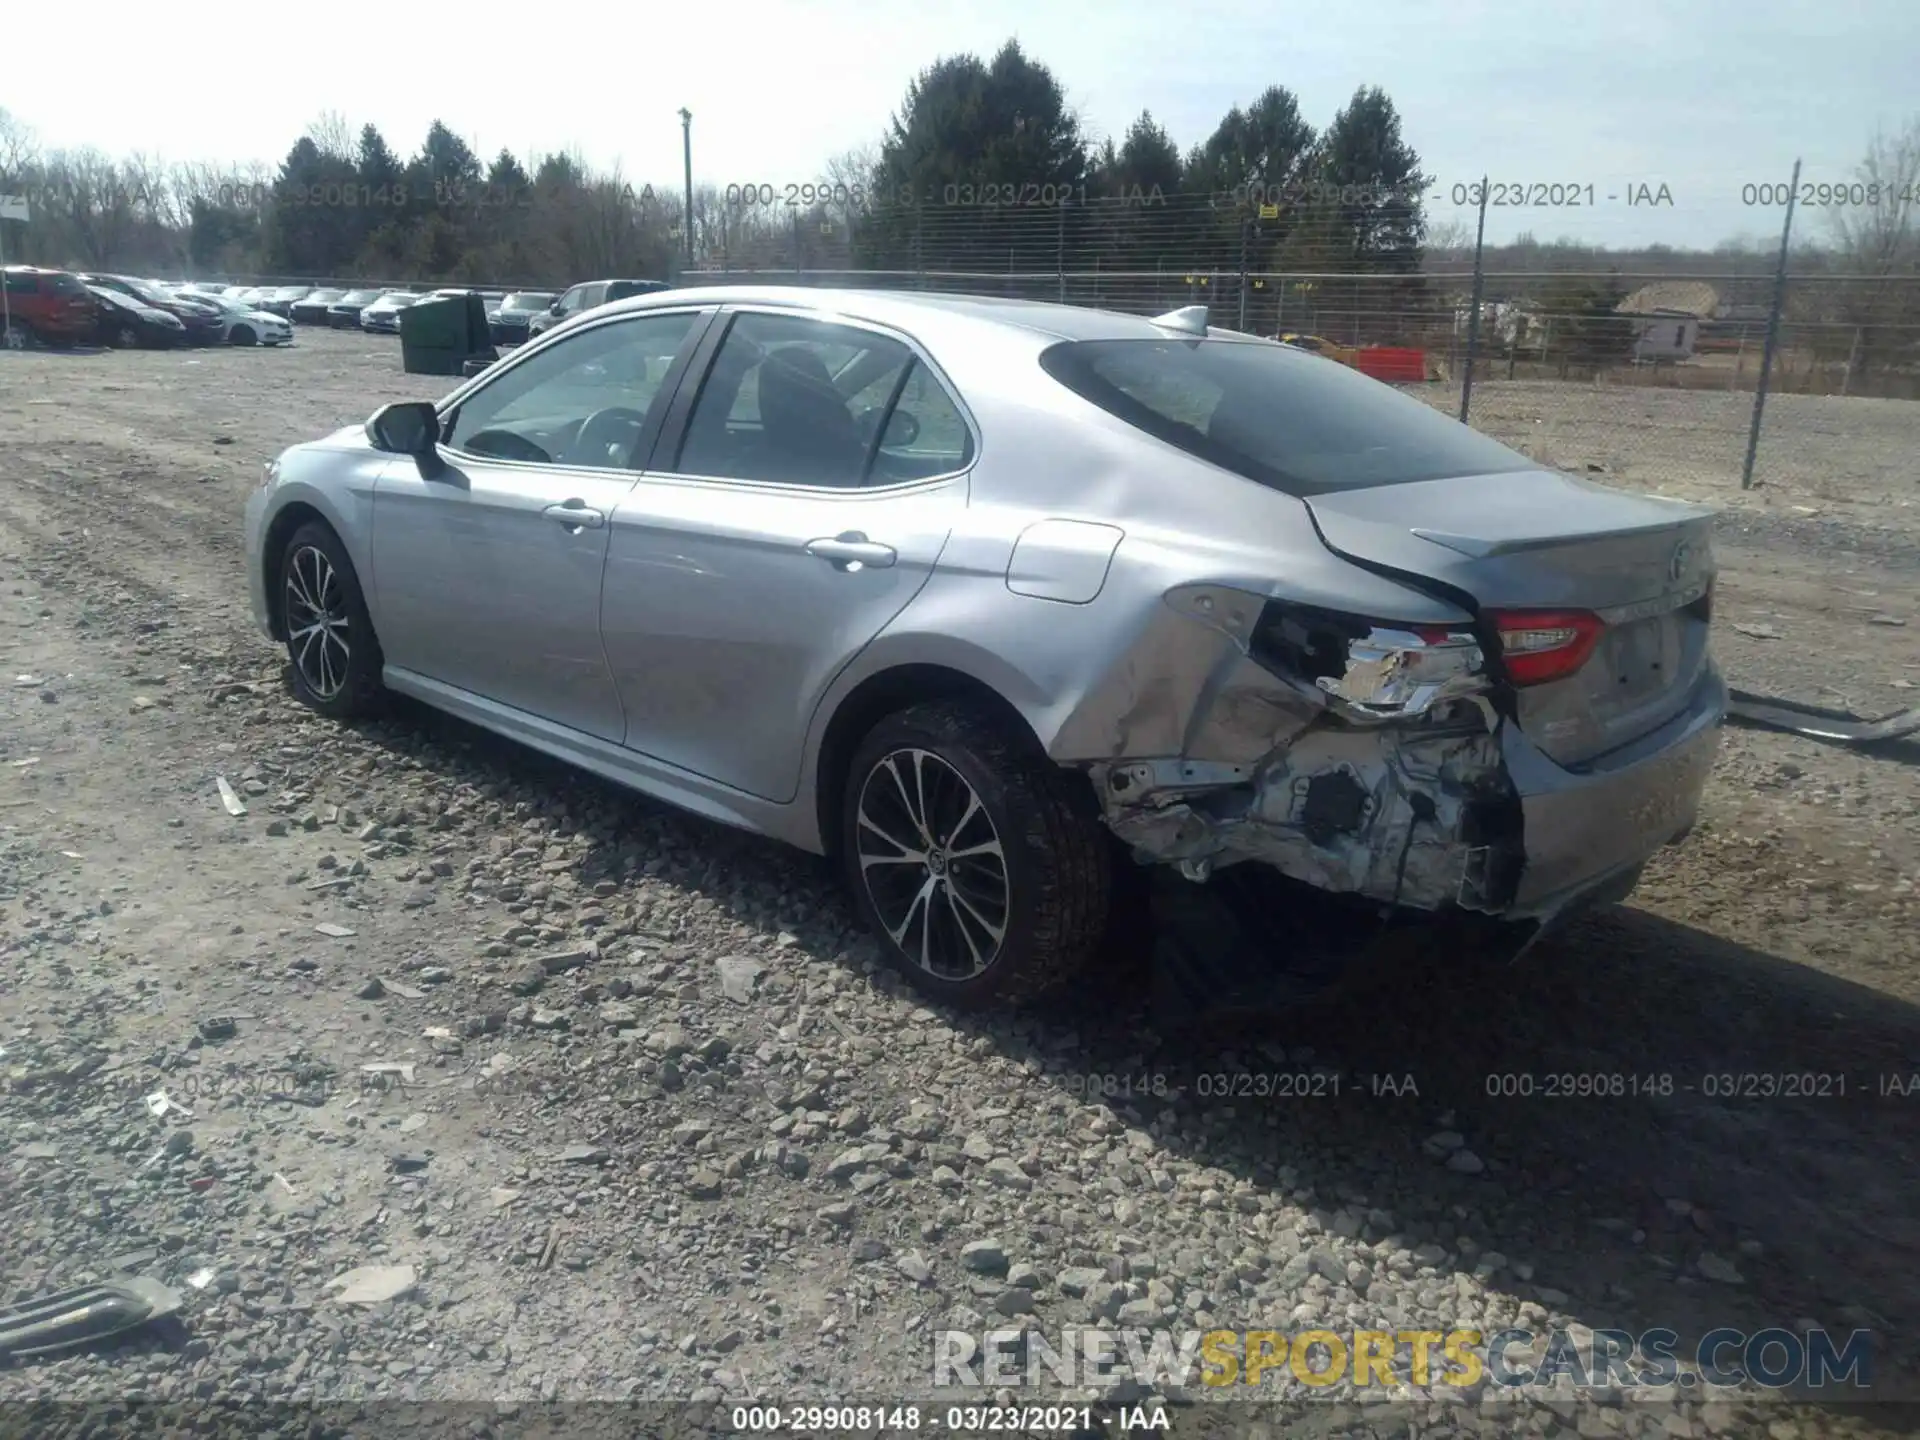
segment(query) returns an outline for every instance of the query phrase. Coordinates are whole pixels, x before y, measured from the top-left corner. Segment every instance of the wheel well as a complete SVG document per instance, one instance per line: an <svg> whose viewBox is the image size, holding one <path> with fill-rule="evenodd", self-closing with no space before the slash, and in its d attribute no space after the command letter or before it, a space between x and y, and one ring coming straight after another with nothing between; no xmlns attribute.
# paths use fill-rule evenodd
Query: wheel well
<svg viewBox="0 0 1920 1440"><path fill-rule="evenodd" d="M963 672L930 663L895 667L867 678L840 703L823 737L814 790L821 838L828 856L839 854L843 794L853 754L872 728L887 716L919 703L937 700L964 700L976 703L1005 723L1011 735L1024 738L1038 750L1041 744L1023 715L991 686Z"/></svg>
<svg viewBox="0 0 1920 1440"><path fill-rule="evenodd" d="M274 516L263 539L262 558L268 614L274 638L285 641L285 621L282 606L281 568L286 547L293 534L305 523L315 522L332 529L322 512L300 501L286 506Z"/></svg>

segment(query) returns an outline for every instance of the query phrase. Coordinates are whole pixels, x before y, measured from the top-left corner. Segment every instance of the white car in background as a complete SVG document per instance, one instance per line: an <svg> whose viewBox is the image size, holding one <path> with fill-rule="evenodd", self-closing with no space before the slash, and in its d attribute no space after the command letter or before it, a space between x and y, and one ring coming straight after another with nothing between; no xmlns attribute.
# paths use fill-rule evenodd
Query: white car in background
<svg viewBox="0 0 1920 1440"><path fill-rule="evenodd" d="M293 330L290 321L240 301L217 295L198 294L191 297L198 303L210 306L218 311L225 323L224 340L229 344L247 346L292 344Z"/></svg>
<svg viewBox="0 0 1920 1440"><path fill-rule="evenodd" d="M426 298L416 293L395 291L387 293L364 308L360 314L359 327L366 331L398 334L400 311Z"/></svg>

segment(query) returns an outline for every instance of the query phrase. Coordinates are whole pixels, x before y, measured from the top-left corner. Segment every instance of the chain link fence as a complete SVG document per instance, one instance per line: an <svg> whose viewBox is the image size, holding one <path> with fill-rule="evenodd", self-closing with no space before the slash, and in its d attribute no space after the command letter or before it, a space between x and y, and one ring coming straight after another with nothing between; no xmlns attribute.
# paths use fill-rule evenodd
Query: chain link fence
<svg viewBox="0 0 1920 1440"><path fill-rule="evenodd" d="M1845 256L1790 248L1791 216L1777 254L1690 256L1535 246L1526 269L1513 265L1513 247L1422 245L1416 208L1359 187L1337 193L1089 200L1074 192L1035 204L972 204L963 193L912 206L817 205L778 216L751 196L729 196L718 220L695 225L696 261L681 273L681 283L805 284L981 294L1153 314L1204 302L1218 325L1263 335L1306 335L1351 364L1374 346L1419 350L1426 379L1403 388L1546 463L1682 494L1761 485L1814 497L1870 500L1911 491L1914 445L1920 434L1920 273L1850 274Z"/></svg>
<svg viewBox="0 0 1920 1440"><path fill-rule="evenodd" d="M1920 430L1920 272L1812 246L1792 247L1794 215L1786 214L1777 253L1483 244L1428 232L1422 217L1442 195L1416 205L1369 187L1202 195L1089 197L1081 187L960 187L904 203L851 187L730 186L702 196L675 238L687 258L670 278L682 283L847 286L990 295L1152 314L1204 302L1218 325L1263 335L1315 337L1320 348L1367 369L1365 352L1381 347L1419 351L1422 379L1403 388L1543 462L1643 488L1706 495L1756 485L1809 500L1912 501L1912 459ZM1622 199L1559 185L1536 197L1464 188L1469 200L1522 201L1586 213L1598 233L1625 212ZM445 281L246 277L246 283L314 283L429 289ZM538 288L558 291L587 276L554 277Z"/></svg>

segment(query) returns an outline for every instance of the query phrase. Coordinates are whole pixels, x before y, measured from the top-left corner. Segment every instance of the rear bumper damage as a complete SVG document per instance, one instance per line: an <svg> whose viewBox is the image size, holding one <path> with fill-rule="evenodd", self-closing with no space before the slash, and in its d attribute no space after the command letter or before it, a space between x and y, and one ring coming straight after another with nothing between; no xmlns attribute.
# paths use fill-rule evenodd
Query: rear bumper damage
<svg viewBox="0 0 1920 1440"><path fill-rule="evenodd" d="M1110 828L1142 862L1174 865L1195 881L1224 866L1255 861L1324 892L1361 898L1397 910L1474 913L1546 927L1587 905L1624 898L1651 855L1692 828L1728 703L1724 681L1708 660L1678 714L1627 747L1575 769L1558 764L1525 736L1482 672L1478 653L1450 658L1423 679L1355 643L1340 674L1310 680L1252 658L1244 637L1215 630L1200 643L1190 625L1170 669L1129 664L1128 677L1159 672L1157 685L1137 690L1125 680L1089 700L1066 733L1067 743L1115 757L1084 761Z"/></svg>

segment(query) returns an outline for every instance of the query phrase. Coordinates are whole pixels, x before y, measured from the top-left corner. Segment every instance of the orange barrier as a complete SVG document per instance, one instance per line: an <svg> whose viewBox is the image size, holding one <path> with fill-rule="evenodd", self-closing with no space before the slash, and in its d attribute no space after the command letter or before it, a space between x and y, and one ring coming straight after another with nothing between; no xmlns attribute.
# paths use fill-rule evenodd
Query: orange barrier
<svg viewBox="0 0 1920 1440"><path fill-rule="evenodd" d="M1424 381L1427 377L1426 353L1420 349L1389 347L1372 347L1358 352L1353 367L1375 379L1396 383Z"/></svg>

